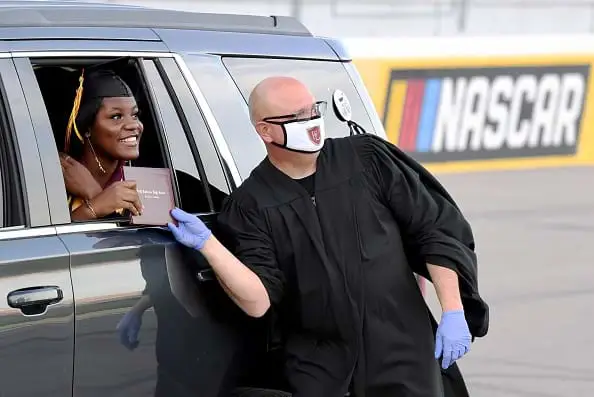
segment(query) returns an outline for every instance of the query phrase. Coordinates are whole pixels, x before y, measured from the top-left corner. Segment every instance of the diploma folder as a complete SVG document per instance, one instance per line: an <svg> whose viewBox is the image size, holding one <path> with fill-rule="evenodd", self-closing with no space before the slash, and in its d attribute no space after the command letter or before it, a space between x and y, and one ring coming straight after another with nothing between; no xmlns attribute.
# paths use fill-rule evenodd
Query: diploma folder
<svg viewBox="0 0 594 397"><path fill-rule="evenodd" d="M141 215L137 216L131 215L131 224L138 225L165 226L169 222L173 222L170 212L175 206L172 178L170 170L166 168L133 167L123 166L124 180L136 182L136 186L141 203L145 207Z"/></svg>

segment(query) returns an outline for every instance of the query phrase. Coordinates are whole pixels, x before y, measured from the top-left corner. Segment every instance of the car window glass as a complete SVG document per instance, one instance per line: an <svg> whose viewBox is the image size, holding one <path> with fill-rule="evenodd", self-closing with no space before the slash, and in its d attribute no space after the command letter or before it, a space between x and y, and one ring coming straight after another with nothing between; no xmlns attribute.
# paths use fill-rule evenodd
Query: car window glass
<svg viewBox="0 0 594 397"><path fill-rule="evenodd" d="M203 177L198 168L197 162L200 162L200 158L195 159L193 155L184 129L164 83L154 62L145 60L144 67L156 102L158 106L163 124L167 147L176 171L181 201L181 208L185 211L192 213L202 213L211 212L212 206L209 196L210 192L205 190L207 188L202 181Z"/></svg>
<svg viewBox="0 0 594 397"><path fill-rule="evenodd" d="M332 105L332 94L338 89L344 92L352 107L352 119L363 126L370 133L374 132L364 105L343 65L338 62L332 62L304 60L280 59L236 58L223 58L223 61L236 83L246 101L256 84L269 76L284 75L294 77L306 84L318 101L327 101L326 120L326 133L328 137L341 137L349 134L349 128L336 117Z"/></svg>
<svg viewBox="0 0 594 397"><path fill-rule="evenodd" d="M186 201L180 206L191 212L210 212L212 208L206 196L195 164L191 163L192 159L184 149L183 136L180 141L179 120L171 116L171 103L166 101L166 97L155 97L163 94L162 87L152 83L147 83L147 73L155 71L152 61L144 63L134 58L100 59L78 58L47 58L31 60L48 113L58 151L63 151L66 127L73 108L76 90L83 67L87 76L94 67L112 71L124 80L134 95L140 112L137 116L144 127L139 147L139 157L124 164L138 167L169 168L175 171L172 176L175 194L179 200L181 188L193 191L193 202ZM129 219L127 214L115 209L113 214L99 218L103 221L108 220L127 223ZM78 222L94 221L92 214ZM171 157L165 148L172 145ZM164 130L165 125L171 129L166 134ZM78 204L83 205L85 200L77 200ZM71 142L77 139L73 132ZM89 131L78 131L83 134Z"/></svg>
<svg viewBox="0 0 594 397"><path fill-rule="evenodd" d="M4 214L7 209L4 204L4 198L5 192L4 192L6 184L3 176L5 167L4 162L4 149L0 154L0 228L5 227L4 218ZM3 128L0 127L0 146L3 147L5 146L5 140L4 136L6 132Z"/></svg>
<svg viewBox="0 0 594 397"><path fill-rule="evenodd" d="M212 198L215 211L220 210L223 200L230 192L228 176L225 172L222 161L215 146L211 133L200 108L182 73L175 60L164 58L158 61L165 75L164 79L168 88L170 97L175 104L178 114L194 145L191 149L196 152L195 159L204 167L204 171L208 181L210 193Z"/></svg>
<svg viewBox="0 0 594 397"><path fill-rule="evenodd" d="M19 177L19 169L15 147L13 143L13 132L8 113L1 80L0 81L0 185L0 228L5 227L21 226L24 225L23 200L21 185Z"/></svg>

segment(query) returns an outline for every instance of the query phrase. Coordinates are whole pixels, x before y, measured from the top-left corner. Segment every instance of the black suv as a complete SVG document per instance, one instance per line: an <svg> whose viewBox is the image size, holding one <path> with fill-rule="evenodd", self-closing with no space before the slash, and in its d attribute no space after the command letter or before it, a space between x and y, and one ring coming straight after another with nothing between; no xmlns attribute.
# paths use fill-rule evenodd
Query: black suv
<svg viewBox="0 0 594 397"><path fill-rule="evenodd" d="M264 146L250 124L246 99L254 85L267 76L282 74L294 76L306 83L318 98L332 102L332 93L339 89L349 98L354 119L369 132L386 136L365 88L343 47L336 41L313 36L305 27L292 18L204 14L87 3L7 1L0 3L0 291L6 298L0 306L0 396L13 397L51 396L68 397L194 396L207 397L226 396L237 386L284 388L265 320L248 319L226 297L199 254L185 250L162 228L133 226L125 219L71 222L59 156L80 68L108 61L133 89L143 113L144 133L137 166L164 167L172 171L177 206L201 217L216 230L213 220L223 200L265 156ZM119 324L127 312L146 303L137 347L121 339ZM329 137L347 134L349 129L332 112L326 122Z"/></svg>

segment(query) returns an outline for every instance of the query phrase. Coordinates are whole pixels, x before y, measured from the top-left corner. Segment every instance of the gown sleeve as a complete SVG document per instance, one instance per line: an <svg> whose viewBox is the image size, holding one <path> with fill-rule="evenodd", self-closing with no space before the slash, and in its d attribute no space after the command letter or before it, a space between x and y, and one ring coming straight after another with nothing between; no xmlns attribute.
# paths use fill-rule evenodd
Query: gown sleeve
<svg viewBox="0 0 594 397"><path fill-rule="evenodd" d="M222 241L227 247L239 260L259 277L267 291L272 306L278 306L282 300L285 282L282 271L278 268L273 243L266 226L265 215L254 209L245 209L233 199L227 197L218 218L218 227L223 236Z"/></svg>
<svg viewBox="0 0 594 397"><path fill-rule="evenodd" d="M454 270L458 275L461 296L467 321L473 337L481 337L487 334L489 327L489 307L480 295L478 285L478 265L472 228L451 196L435 177L417 162L391 143L377 136L364 134L358 136L353 140L356 152L361 160L367 179L375 194L391 211L400 228L405 252L412 271L431 280L427 264L445 267Z"/></svg>
<svg viewBox="0 0 594 397"><path fill-rule="evenodd" d="M414 248L422 259L427 263L443 266L456 271L459 261L464 260L466 254L460 246L459 237L468 225L457 209L453 205L444 200L440 202L436 201L420 180L418 175L411 170L405 168L399 161L376 142L368 142L367 166L380 196L390 208L401 229L405 245Z"/></svg>
<svg viewBox="0 0 594 397"><path fill-rule="evenodd" d="M461 294L467 318L473 336L481 337L487 334L489 322L489 307L481 297L478 288L478 266L473 233L470 225L453 199L433 175L391 143L373 135L360 135L354 141L355 148L360 158L370 184L379 198L391 211L399 226L409 264L414 272L430 280L427 263L452 269L458 274Z"/></svg>

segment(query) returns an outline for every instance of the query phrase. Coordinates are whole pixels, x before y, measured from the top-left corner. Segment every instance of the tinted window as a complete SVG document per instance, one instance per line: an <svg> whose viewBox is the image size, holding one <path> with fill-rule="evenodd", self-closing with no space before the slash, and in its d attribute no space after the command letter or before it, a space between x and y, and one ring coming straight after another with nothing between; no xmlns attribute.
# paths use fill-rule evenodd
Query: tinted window
<svg viewBox="0 0 594 397"><path fill-rule="evenodd" d="M310 89L318 100L328 101L326 124L328 137L338 137L347 135L349 131L347 126L337 118L332 108L332 94L337 89L343 90L352 105L353 120L359 123L369 132L374 132L369 121L369 117L361 100L345 69L341 63L337 62L283 59L224 58L223 61L237 84L246 101L255 85L265 78L277 75L284 75L294 77L305 83Z"/></svg>
<svg viewBox="0 0 594 397"><path fill-rule="evenodd" d="M0 80L0 188L0 227L7 227L24 225L24 219L23 200L20 181L18 177L18 163L12 133L13 129L5 105L5 93Z"/></svg>
<svg viewBox="0 0 594 397"><path fill-rule="evenodd" d="M163 78L169 91L169 95L175 106L179 120L190 141L187 150L194 152L195 161L200 165L210 189L210 194L215 211L220 209L223 198L229 194L230 190L227 178L223 169L223 165L218 155L208 127L203 116L202 111L196 102L190 89L175 61L169 58L159 59Z"/></svg>
<svg viewBox="0 0 594 397"><path fill-rule="evenodd" d="M0 155L0 210L1 208L0 215L0 227L4 227L4 214L6 210L4 203L4 198L5 192L4 192L6 184L3 177L5 167L4 162L4 151L3 149ZM0 147L5 147L4 137L5 133L4 129L0 129Z"/></svg>
<svg viewBox="0 0 594 397"><path fill-rule="evenodd" d="M214 210L214 205L208 196L210 192L206 190L207 186L203 182L206 178L203 170L197 166L202 164L199 154L194 158L186 130L180 119L155 62L146 60L144 64L144 70L153 92L154 99L158 106L163 124L166 143L176 174L181 202L180 207L184 210L191 213L207 213Z"/></svg>
<svg viewBox="0 0 594 397"><path fill-rule="evenodd" d="M134 59L46 58L32 60L37 81L43 97L58 149L63 148L64 136L68 119L72 109L73 97L83 65L89 68L101 65L105 69L110 69L129 85L137 101L144 132L140 144L140 156L128 164L140 167L168 168L174 171L173 189L178 199L176 203L186 211L196 213L207 213L213 211L213 206L204 186L205 179L200 173L187 140L186 134L158 70L155 61ZM104 217L100 220L112 220L120 222L127 222L128 218L116 214ZM77 221L95 220L91 218ZM59 89L66 86L70 89Z"/></svg>
<svg viewBox="0 0 594 397"><path fill-rule="evenodd" d="M298 79L308 86L318 100L327 101L328 105L326 113L326 133L328 137L341 137L349 134L349 129L346 124L337 118L332 105L332 96L335 90L339 89L345 93L351 103L353 119L371 133L375 132L362 102L344 66L338 62L286 59L269 59L224 57L223 62L239 89L246 103L255 85L267 77L279 75L291 76ZM260 151L246 151L244 147L256 147L259 138L255 133L246 135L245 130L233 131L223 129L224 133L231 150L235 156L254 156L252 163L257 164L265 154ZM249 124L249 119L245 122Z"/></svg>

